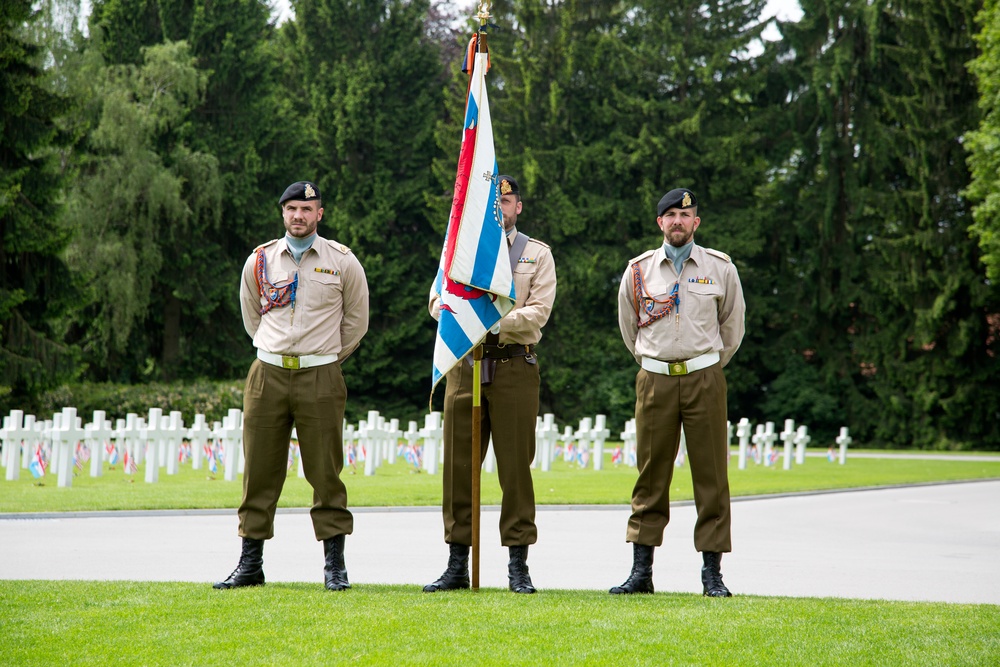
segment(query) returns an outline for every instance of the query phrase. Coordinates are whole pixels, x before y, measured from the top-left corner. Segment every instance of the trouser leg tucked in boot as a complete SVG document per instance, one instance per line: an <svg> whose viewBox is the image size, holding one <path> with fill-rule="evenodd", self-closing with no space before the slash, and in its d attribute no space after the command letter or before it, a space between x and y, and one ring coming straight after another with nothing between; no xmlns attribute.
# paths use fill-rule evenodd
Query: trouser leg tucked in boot
<svg viewBox="0 0 1000 667"><path fill-rule="evenodd" d="M469 563L470 546L460 544L449 544L450 553L447 568L438 580L423 587L423 592L434 592L444 590L466 589L470 588Z"/></svg>
<svg viewBox="0 0 1000 667"><path fill-rule="evenodd" d="M509 562L508 566L509 588L512 592L523 594L531 594L537 592L531 581L528 568L526 562L528 550L528 545L509 546Z"/></svg>
<svg viewBox="0 0 1000 667"><path fill-rule="evenodd" d="M724 585L721 573L721 560L722 554L718 552L703 552L703 567L701 571L703 587L703 595L711 597L731 597L732 595L728 588Z"/></svg>
<svg viewBox="0 0 1000 667"><path fill-rule="evenodd" d="M653 553L654 547L649 545L633 544L634 560L632 570L624 583L608 590L612 594L655 593L652 578Z"/></svg>
<svg viewBox="0 0 1000 667"><path fill-rule="evenodd" d="M344 559L345 535L341 534L323 540L325 556L324 576L325 588L332 591L339 591L351 588L348 578Z"/></svg>
<svg viewBox="0 0 1000 667"><path fill-rule="evenodd" d="M265 578L262 567L262 556L264 540L249 538L243 538L241 555L236 569L230 574L228 578L213 585L214 589L227 589L251 586L265 585Z"/></svg>

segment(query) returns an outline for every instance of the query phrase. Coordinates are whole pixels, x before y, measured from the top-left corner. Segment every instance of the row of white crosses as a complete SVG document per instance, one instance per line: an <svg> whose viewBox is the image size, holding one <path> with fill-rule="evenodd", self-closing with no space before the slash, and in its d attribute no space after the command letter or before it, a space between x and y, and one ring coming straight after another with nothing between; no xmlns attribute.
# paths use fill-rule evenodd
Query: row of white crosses
<svg viewBox="0 0 1000 667"><path fill-rule="evenodd" d="M443 457L443 430L441 412L432 412L425 415L423 428L418 428L416 421L409 421L407 432L400 431L399 420L394 418L387 420L377 411L373 410L368 412L366 419L360 421L357 426L345 423L343 440L346 449L356 451L357 461L364 461L364 475L369 476L374 475L383 462L391 465L395 463L401 439L405 439L407 447L421 452L420 467L429 474L436 474ZM422 448L417 446L418 440L423 440Z"/></svg>
<svg viewBox="0 0 1000 667"><path fill-rule="evenodd" d="M775 458L773 454L775 441L780 440L783 444L783 469L788 470L792 467L793 451L795 464L804 465L806 448L812 439L805 425L800 425L796 428L794 420L786 418L783 431L775 434L773 422L758 424L752 435L751 423L744 417L737 425L736 432L738 443L738 469L747 468L747 457L751 441L757 448L760 463L770 467ZM836 441L840 448L839 464L845 464L847 448L852 441L847 427L842 427Z"/></svg>
<svg viewBox="0 0 1000 667"><path fill-rule="evenodd" d="M209 426L203 414L196 414L193 426L185 429L180 411L165 415L160 408L151 408L146 420L131 412L113 428L102 410L93 411L93 422L83 425L74 408L65 408L44 423L16 409L3 419L1 462L6 469L6 480L17 480L20 469L27 467L36 447L43 444L50 453L49 467L57 474L59 486L72 486L74 452L78 442L85 442L91 452L90 475L101 476L104 462L112 455L105 443L127 454L137 467L146 459L145 482L157 483L161 467L169 475L178 474L179 449L186 438L191 444L191 466L200 470L204 452L218 442L227 481L235 481L244 468L242 453L243 411L232 408L222 421ZM402 432L396 419L387 420L374 410L357 427L344 423L344 447L356 447L357 459L365 462L365 475L373 475L383 461L393 465L402 438L413 451L422 451L419 466L429 474L436 474L443 457L443 431L440 411L425 415L423 427L418 429L416 421L409 421L407 432ZM605 415L581 419L577 428L566 426L561 436L552 413L536 418L536 456L531 466L549 472L560 441L566 458L585 464L591 462L595 470L603 469L604 445L610 435ZM796 427L792 419L785 420L784 430L776 434L773 421L757 425L755 433L746 417L734 427L738 442L738 467L745 470L751 441L756 446L760 462L769 467L776 459L774 448L776 440L783 443L784 469L790 469L794 452L795 464L803 465L806 447L811 440L806 425ZM622 442L622 463L636 466L636 442L635 419L629 419L619 436ZM845 464L847 446L853 441L844 426L836 440L840 448L839 463ZM682 428L675 466L683 465L686 454L686 439ZM491 441L484 464L486 472L494 472L496 463ZM731 440L734 426L729 423L727 440ZM304 477L300 456L298 476Z"/></svg>
<svg viewBox="0 0 1000 667"><path fill-rule="evenodd" d="M146 461L145 481L152 484L158 481L160 468L165 468L168 476L179 472L179 453L185 439L191 442L192 468L200 468L205 444L221 443L226 464L226 479L232 481L242 469L242 412L235 408L220 422L209 428L204 415L198 414L192 427L185 429L181 413L175 410L166 415L161 408L150 408L147 420L132 412L112 426L102 410L94 410L92 422L84 425L75 408L68 407L53 415L53 420L37 421L34 416L15 409L5 418L2 432L3 454L6 481L17 481L21 468L27 468L38 447L49 453L48 467L56 474L58 487L72 487L74 453L80 443L85 444L90 454L90 475L97 478L103 474L103 463L120 454L125 455L137 467Z"/></svg>

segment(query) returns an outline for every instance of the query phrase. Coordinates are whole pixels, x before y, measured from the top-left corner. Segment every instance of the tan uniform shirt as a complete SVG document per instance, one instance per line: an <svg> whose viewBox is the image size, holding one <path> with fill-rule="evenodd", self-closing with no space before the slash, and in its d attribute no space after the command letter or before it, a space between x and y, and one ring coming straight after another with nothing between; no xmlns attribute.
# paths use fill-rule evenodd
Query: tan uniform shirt
<svg viewBox="0 0 1000 667"><path fill-rule="evenodd" d="M547 244L530 238L518 260L513 273L516 297L515 308L500 321L500 343L529 345L538 343L542 335L542 329L550 317L556 293L557 281L553 257ZM435 320L439 319L439 298L432 284L429 299L428 310ZM517 234L516 230L507 240L512 245Z"/></svg>
<svg viewBox="0 0 1000 667"><path fill-rule="evenodd" d="M275 307L262 316L261 311L268 301L259 292L256 273L256 251L249 256L243 268L240 294L243 322L256 347L271 353L297 356L337 354L340 360L345 359L355 350L369 327L369 294L365 273L359 261L345 245L317 236L311 248L303 254L300 264L296 264L284 238L277 239L261 246L265 252L267 280L273 285L280 287L292 281L297 273L299 278L294 306Z"/></svg>
<svg viewBox="0 0 1000 667"><path fill-rule="evenodd" d="M719 352L722 366L726 365L740 346L745 330L745 304L741 285L735 265L725 253L695 245L691 249L690 258L684 262L680 277L662 246L630 260L621 281L618 297L619 325L624 342L638 362L644 356L666 361L683 361L711 352ZM678 284L679 307L668 315L640 329L639 322L650 320L650 315L640 306L637 312L632 265L638 263L644 289L642 296L657 299L653 312L659 311L670 294L674 284Z"/></svg>

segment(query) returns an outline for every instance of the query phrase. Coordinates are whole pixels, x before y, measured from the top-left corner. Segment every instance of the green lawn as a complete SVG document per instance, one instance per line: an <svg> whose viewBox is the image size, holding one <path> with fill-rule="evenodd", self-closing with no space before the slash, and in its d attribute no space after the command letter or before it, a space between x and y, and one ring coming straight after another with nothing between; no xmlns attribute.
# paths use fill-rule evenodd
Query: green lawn
<svg viewBox="0 0 1000 667"><path fill-rule="evenodd" d="M221 472L213 478L205 470L195 471L187 464L178 475L168 475L161 469L158 484L145 484L143 467L130 479L119 469L106 471L102 477L90 478L88 470L75 477L71 488L58 488L56 475L46 474L41 485L22 469L20 480L11 483L0 479L0 513L105 510L235 508L240 503L242 482L224 482ZM817 457L807 457L805 464L786 471L780 467L765 467L750 463L745 470L736 469L734 456L730 477L733 496L737 496L975 479L1000 478L1000 455L987 460L945 460L849 458L845 466ZM604 470L582 469L559 459L550 472L533 471L538 504L628 504L636 473L634 468L612 465L607 454ZM382 465L374 476L364 477L362 465L355 474L349 467L344 473L351 506L434 506L441 501L441 476L414 472L400 459L393 466ZM288 478L279 505L283 507L306 507L311 505L311 487L293 472ZM686 466L675 469L672 500L684 500L692 498L690 471ZM482 503L487 505L500 503L500 491L496 474L483 474Z"/></svg>
<svg viewBox="0 0 1000 667"><path fill-rule="evenodd" d="M309 584L272 583L262 588L220 592L198 583L0 581L0 665L330 665L738 665L999 665L1000 606L831 599L795 599L740 595L724 601L688 594L616 597L597 591L544 591L534 596L517 596L495 589L428 595L411 586L365 586L334 595ZM158 484L145 484L141 468L131 481L118 468L97 479L80 474L70 488L58 488L51 474L40 485L27 474L16 482L0 481L0 513L130 509L235 508L241 496L241 482L227 482L186 466L176 477L161 472ZM933 460L849 458L845 467L814 456L789 471L751 464L747 470L730 470L734 496L977 479L1000 478L999 456L984 460ZM627 504L636 470L612 466L608 458L604 471L582 470L558 460L550 473L533 473L540 504ZM375 476L346 474L352 506L438 505L441 477L412 472L401 462L380 468ZM284 507L308 507L312 493L304 480L289 476L281 502ZM676 501L691 498L690 472L686 467L676 470L673 496ZM499 503L496 475L483 474L483 504Z"/></svg>
<svg viewBox="0 0 1000 667"><path fill-rule="evenodd" d="M341 593L326 593L314 585L274 583L262 588L217 592L201 584L113 582L0 582L0 654L4 665L142 665L146 666L211 665L506 665L911 665L916 666L996 665L1000 650L1000 606L741 596L720 600L685 594L613 597L601 592L547 590L535 596L519 596L495 589L428 595L410 586L366 586Z"/></svg>

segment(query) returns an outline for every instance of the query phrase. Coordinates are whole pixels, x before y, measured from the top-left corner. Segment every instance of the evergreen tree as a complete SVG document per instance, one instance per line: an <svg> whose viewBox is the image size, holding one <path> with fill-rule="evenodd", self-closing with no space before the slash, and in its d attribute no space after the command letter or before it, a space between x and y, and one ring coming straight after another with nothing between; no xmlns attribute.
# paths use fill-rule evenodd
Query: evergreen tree
<svg viewBox="0 0 1000 667"><path fill-rule="evenodd" d="M900 0L886 3L878 36L880 59L895 76L882 80L879 124L891 162L882 172L877 217L866 264L867 286L875 299L868 303L869 321L862 350L872 364L870 383L883 407L875 432L877 438L922 447L949 448L966 441L1000 447L1000 394L995 379L1000 373L996 342L989 350L990 314L1000 312L1000 293L982 281L977 245L967 232L972 221L968 203L960 194L970 183L960 136L978 125L977 90L965 64L975 57L974 17L981 3L977 0L943 3L926 0Z"/></svg>
<svg viewBox="0 0 1000 667"><path fill-rule="evenodd" d="M297 155L300 172L292 180L315 178L322 190L325 212L319 233L349 246L365 267L371 294L371 326L364 342L352 359L350 411L376 408L386 413L417 417L429 397L434 326L425 306L441 249L440 235L433 230L426 198L435 191L430 166L436 154L433 131L441 103L442 73L438 47L426 34L428 7L426 0L298 0L293 2L296 18L283 29L290 66L285 77L288 93L308 115L311 145Z"/></svg>
<svg viewBox="0 0 1000 667"><path fill-rule="evenodd" d="M106 66L94 57L79 74L95 84L95 96L100 100L86 152L79 155L79 175L70 193L67 220L79 232L66 255L81 284L86 286L86 298L75 314L75 326L70 338L82 346L91 362L90 378L99 380L134 381L155 376L161 356L164 329L145 326L158 296L183 284L185 272L193 270L180 250L218 222L220 213L217 160L211 155L193 150L183 139L184 124L203 93L205 80L184 42L169 42L144 49L141 65Z"/></svg>
<svg viewBox="0 0 1000 667"><path fill-rule="evenodd" d="M99 43L102 55L109 65L130 64L139 64L142 60L142 48L160 43L164 40L164 32L158 0L93 0L89 23L91 34L101 36Z"/></svg>
<svg viewBox="0 0 1000 667"><path fill-rule="evenodd" d="M0 407L20 401L69 378L78 371L74 351L63 345L53 323L72 306L75 296L70 276L60 255L70 237L70 228L60 222L64 176L58 160L58 149L67 145L71 138L59 129L59 121L69 110L71 101L52 92L42 67L42 48L26 36L38 17L29 0L7 0L0 5L0 123Z"/></svg>
<svg viewBox="0 0 1000 667"><path fill-rule="evenodd" d="M491 103L501 171L518 175L525 197L524 231L552 244L559 280L556 304L541 344L543 408L569 420L601 412L618 424L630 416L634 403L635 364L620 340L617 322L617 289L628 260L663 241L655 222L655 204L672 187L690 187L698 194L706 224L697 241L732 253L741 268L756 249L753 233L741 213L752 206L755 186L763 180L766 164L754 156L760 152L755 88L761 86L747 48L763 28L755 22L763 3L754 1L622 3L613 1L550 3L530 0L495 4L499 29L492 37ZM734 387L748 386L748 377L732 374Z"/></svg>
<svg viewBox="0 0 1000 667"><path fill-rule="evenodd" d="M978 102L982 117L979 127L966 134L966 146L969 153L968 163L972 173L972 180L966 194L976 205L973 211L975 223L970 229L979 240L983 262L986 266L989 279L994 284L1000 282L1000 151L996 151L997 139L1000 134L1000 4L994 0L986 0L977 20L980 29L976 38L981 53L970 63L970 70L977 78L979 95ZM992 341L1000 341L1000 315L992 314Z"/></svg>

